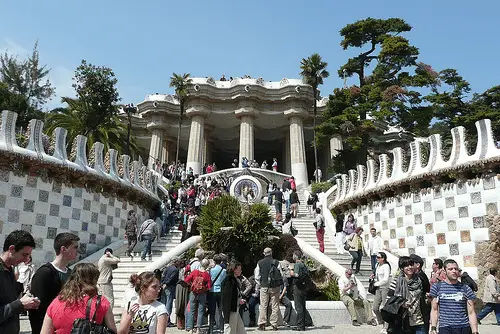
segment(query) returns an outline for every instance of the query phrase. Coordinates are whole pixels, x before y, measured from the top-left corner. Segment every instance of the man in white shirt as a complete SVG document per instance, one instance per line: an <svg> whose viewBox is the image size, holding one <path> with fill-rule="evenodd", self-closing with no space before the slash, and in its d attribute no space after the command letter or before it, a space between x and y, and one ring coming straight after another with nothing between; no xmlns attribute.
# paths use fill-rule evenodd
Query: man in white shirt
<svg viewBox="0 0 500 334"><path fill-rule="evenodd" d="M383 241L381 237L377 235L377 232L375 228L371 228L370 231L370 236L367 243L367 251L369 252L371 260L371 267L374 274L375 272L377 261L377 254L382 251L383 251Z"/></svg>
<svg viewBox="0 0 500 334"><path fill-rule="evenodd" d="M322 176L322 172L319 166L318 167L313 174L315 178L316 183L317 182L321 182Z"/></svg>
<svg viewBox="0 0 500 334"><path fill-rule="evenodd" d="M374 326L378 326L375 320L372 312L372 308L369 301L366 299L366 295L362 296L359 291L357 285L357 281L351 269L346 269L344 276L339 277L338 284L341 296L341 299L346 307L351 317L353 326L358 326L362 325L357 321L356 307L362 307L366 315L367 323Z"/></svg>

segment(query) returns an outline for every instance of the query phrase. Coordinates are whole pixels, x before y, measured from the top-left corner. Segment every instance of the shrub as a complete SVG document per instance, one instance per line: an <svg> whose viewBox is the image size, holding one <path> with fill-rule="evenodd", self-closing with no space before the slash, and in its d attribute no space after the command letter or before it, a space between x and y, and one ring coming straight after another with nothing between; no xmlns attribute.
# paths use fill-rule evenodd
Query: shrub
<svg viewBox="0 0 500 334"><path fill-rule="evenodd" d="M331 188L332 187L332 183L328 182L320 182L318 183L312 183L311 186L311 191L314 193L318 193L325 192Z"/></svg>
<svg viewBox="0 0 500 334"><path fill-rule="evenodd" d="M278 259L282 259L286 260L291 263L293 262L292 256L295 251L301 251L301 250L296 240L292 235L288 234L283 234L276 243L273 248L274 257Z"/></svg>

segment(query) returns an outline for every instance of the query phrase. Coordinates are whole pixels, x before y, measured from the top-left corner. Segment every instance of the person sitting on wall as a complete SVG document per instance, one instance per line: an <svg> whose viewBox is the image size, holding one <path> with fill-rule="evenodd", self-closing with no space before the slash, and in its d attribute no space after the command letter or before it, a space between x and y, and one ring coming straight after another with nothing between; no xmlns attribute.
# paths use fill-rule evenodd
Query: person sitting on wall
<svg viewBox="0 0 500 334"><path fill-rule="evenodd" d="M340 277L338 281L338 285L340 292L342 301L347 308L352 320L352 326L358 326L362 325L358 322L356 308L363 308L367 318L367 323L373 326L377 326L376 322L373 315L371 306L365 295L361 295L361 294L357 286L356 278L353 273L352 269L346 269L345 275Z"/></svg>

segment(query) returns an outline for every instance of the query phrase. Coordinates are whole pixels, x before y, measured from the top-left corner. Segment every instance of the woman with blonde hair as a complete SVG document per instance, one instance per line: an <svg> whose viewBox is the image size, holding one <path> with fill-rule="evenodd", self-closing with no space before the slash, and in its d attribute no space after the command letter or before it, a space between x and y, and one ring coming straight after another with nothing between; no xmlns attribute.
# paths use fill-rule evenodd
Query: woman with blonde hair
<svg viewBox="0 0 500 334"><path fill-rule="evenodd" d="M67 282L64 285L57 298L55 298L49 306L43 322L41 334L70 334L74 323L75 319L85 319L87 306L90 305L90 315L91 319L95 314L95 320L96 324L105 324L109 330L115 333L116 331L112 310L109 302L104 296L98 296L97 282L99 275L99 270L94 264L86 263L76 264Z"/></svg>
<svg viewBox="0 0 500 334"><path fill-rule="evenodd" d="M131 275L130 280L131 284L133 284L138 295L137 303L128 302L122 314L118 334L136 333L147 334L154 334L158 333L164 334L166 330L168 317L165 305L158 301L157 299L161 286L160 282L155 276L153 272L144 272L139 275L135 274Z"/></svg>

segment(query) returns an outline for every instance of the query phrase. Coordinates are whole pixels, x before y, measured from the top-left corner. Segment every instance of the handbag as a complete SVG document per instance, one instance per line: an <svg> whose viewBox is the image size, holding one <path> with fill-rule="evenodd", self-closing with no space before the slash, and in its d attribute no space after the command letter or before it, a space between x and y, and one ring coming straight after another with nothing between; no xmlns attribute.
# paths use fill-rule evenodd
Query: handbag
<svg viewBox="0 0 500 334"><path fill-rule="evenodd" d="M344 250L349 251L351 249L350 245L348 241L345 241L344 246Z"/></svg>
<svg viewBox="0 0 500 334"><path fill-rule="evenodd" d="M294 227L293 226L292 222L290 222L290 232L293 237L294 237L298 234L298 230Z"/></svg>
<svg viewBox="0 0 500 334"><path fill-rule="evenodd" d="M401 306L405 303L406 299L400 296L391 296L387 301L383 308L381 310L381 314L382 318L385 322L392 323L402 323L402 319L406 318L408 311L416 302L420 300L421 296L420 293L415 300L406 308L401 313Z"/></svg>
<svg viewBox="0 0 500 334"><path fill-rule="evenodd" d="M92 298L89 298L86 308L86 314L85 318L78 318L74 320L70 334L115 334L110 330L103 324L96 324L95 320L98 308L99 308L101 300L101 295L97 295L96 304L94 313L91 320L90 317L90 312L92 302Z"/></svg>
<svg viewBox="0 0 500 334"><path fill-rule="evenodd" d="M374 285L375 281L376 280L370 279L369 281L368 292L371 294L375 295L376 293L377 287Z"/></svg>

